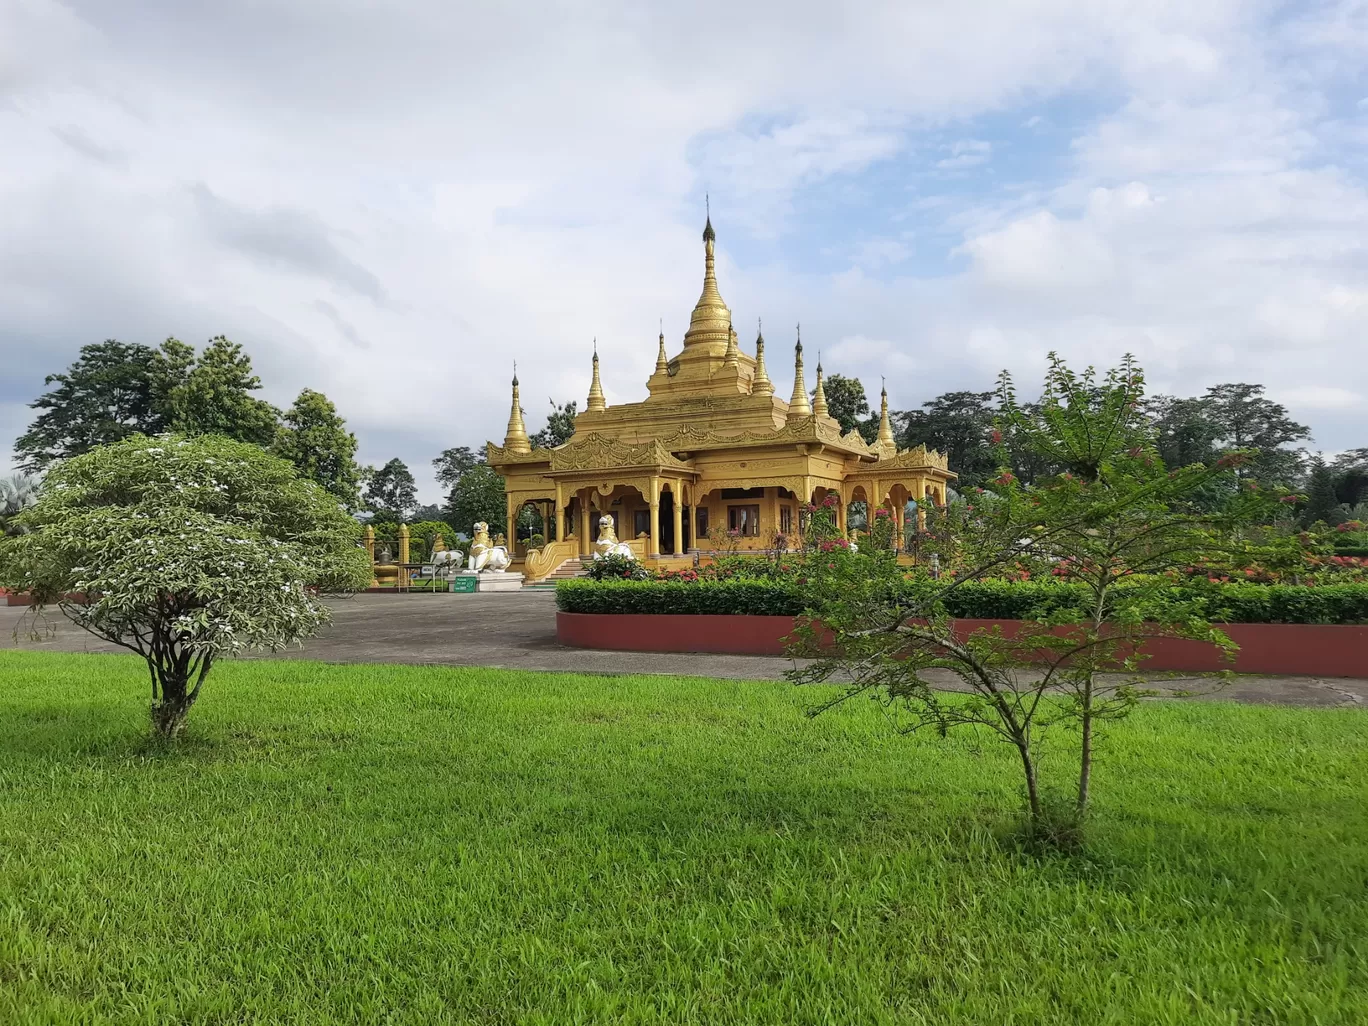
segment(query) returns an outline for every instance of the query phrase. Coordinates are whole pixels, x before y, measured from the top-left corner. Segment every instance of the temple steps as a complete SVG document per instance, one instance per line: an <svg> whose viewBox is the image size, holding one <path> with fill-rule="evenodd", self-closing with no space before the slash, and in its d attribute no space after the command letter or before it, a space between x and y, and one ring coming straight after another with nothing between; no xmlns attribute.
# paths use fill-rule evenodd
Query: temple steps
<svg viewBox="0 0 1368 1026"><path fill-rule="evenodd" d="M582 560L576 557L565 561L545 577L535 582L530 582L524 587L547 586L554 586L557 581L576 578L584 574L584 566Z"/></svg>

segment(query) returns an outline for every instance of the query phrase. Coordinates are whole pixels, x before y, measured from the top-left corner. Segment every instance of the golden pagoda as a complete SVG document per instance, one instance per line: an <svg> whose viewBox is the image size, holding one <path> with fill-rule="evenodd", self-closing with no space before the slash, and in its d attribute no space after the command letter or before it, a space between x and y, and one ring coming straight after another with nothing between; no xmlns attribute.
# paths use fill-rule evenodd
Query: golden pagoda
<svg viewBox="0 0 1368 1026"><path fill-rule="evenodd" d="M943 455L923 446L899 451L889 422L887 391L883 389L877 440L867 444L856 429L844 434L829 412L818 362L815 400L810 402L804 377L801 334L795 343L793 392L788 402L776 395L766 367L764 334L757 333L754 357L740 350L730 311L719 292L715 269L715 234L709 215L703 233L705 278L679 353L669 359L663 330L645 400L609 406L604 397L595 345L587 408L576 417L573 437L555 449L531 448L523 423L516 374L508 430L503 445L487 444L487 459L506 481L508 539L513 539L516 516L525 504L537 506L550 530L544 547L526 557L524 569L530 579L544 577L566 561L591 556L601 517L611 516L615 534L644 559L668 561L711 551L718 532L727 532L726 546L756 551L773 549L779 535L796 547L801 505L836 495L839 525L845 531L847 507L855 501L888 508L902 538L908 499L945 501L945 486L955 479Z"/></svg>

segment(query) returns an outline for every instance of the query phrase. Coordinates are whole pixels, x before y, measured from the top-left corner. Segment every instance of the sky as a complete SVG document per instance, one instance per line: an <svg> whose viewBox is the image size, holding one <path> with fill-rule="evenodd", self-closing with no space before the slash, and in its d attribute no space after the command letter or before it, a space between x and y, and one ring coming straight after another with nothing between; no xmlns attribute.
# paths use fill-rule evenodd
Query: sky
<svg viewBox="0 0 1368 1026"><path fill-rule="evenodd" d="M453 4L448 0L69 0L0 0L0 471L32 413L26 406L87 342L234 339L249 351L271 401L285 407L304 386L326 392L359 437L362 462L407 461L427 502L439 500L430 461L443 447L502 439L515 359L531 431L541 426L550 400L585 399L595 338L610 403L643 399L661 328L676 353L701 286L704 195L710 196L721 288L747 352L763 317L770 371L780 395L791 391L793 327L800 322L809 365L887 385L894 409L911 408L949 389L988 390L1003 368L1029 393L1053 349L1078 366L1137 355L1153 391L1190 395L1224 381L1257 381L1313 431L1315 449L1368 446L1368 1L974 0L840 4L806 2Z"/></svg>

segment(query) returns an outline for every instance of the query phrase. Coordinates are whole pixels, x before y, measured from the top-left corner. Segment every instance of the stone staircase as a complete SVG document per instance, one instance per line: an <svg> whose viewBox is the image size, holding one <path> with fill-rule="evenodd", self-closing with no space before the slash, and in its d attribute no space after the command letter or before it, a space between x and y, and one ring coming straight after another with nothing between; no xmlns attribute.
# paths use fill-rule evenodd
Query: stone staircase
<svg viewBox="0 0 1368 1026"><path fill-rule="evenodd" d="M538 581L525 583L524 587L545 587L554 588L556 582L581 576L584 571L583 561L577 557L566 560L546 577Z"/></svg>

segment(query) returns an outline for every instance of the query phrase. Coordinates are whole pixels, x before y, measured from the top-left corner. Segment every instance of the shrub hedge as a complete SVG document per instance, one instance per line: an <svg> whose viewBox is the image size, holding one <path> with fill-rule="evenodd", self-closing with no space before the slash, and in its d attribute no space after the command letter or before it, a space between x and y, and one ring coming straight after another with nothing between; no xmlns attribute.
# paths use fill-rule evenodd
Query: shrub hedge
<svg viewBox="0 0 1368 1026"><path fill-rule="evenodd" d="M799 615L808 607L803 590L790 582L755 580L700 581L696 583L668 581L593 581L580 579L560 582L557 587L557 607L564 612L620 614L633 613L658 614ZM1158 594L1159 606L1202 601L1207 617L1217 622L1351 624L1368 622L1368 585L1358 584L1306 587L1231 583L1227 584L1175 585ZM1032 619L1071 609L1083 614L1083 595L1077 588L1064 583L985 581L964 583L945 596L941 608L955 618ZM928 586L909 584L909 593Z"/></svg>

